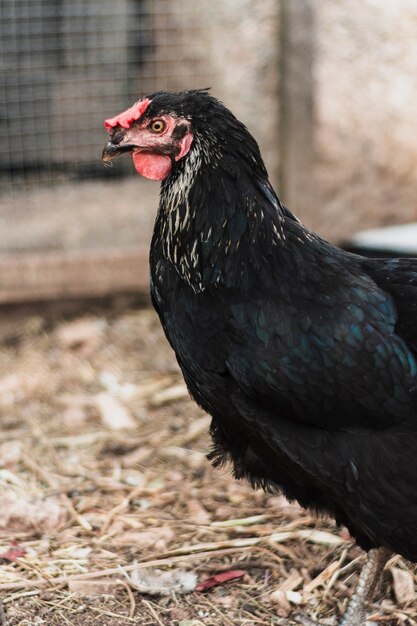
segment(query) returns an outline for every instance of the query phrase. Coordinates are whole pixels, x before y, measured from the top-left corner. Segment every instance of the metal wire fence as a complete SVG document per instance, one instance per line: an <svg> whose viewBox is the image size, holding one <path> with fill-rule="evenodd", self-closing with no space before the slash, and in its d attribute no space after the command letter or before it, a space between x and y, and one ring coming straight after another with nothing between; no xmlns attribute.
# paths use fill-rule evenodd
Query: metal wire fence
<svg viewBox="0 0 417 626"><path fill-rule="evenodd" d="M99 159L103 141L102 120L125 107L142 94L153 90L205 84L208 77L199 71L199 45L204 35L204 15L199 7L198 16L194 3L171 0L81 0L1 0L0 39L0 81L3 86L0 98L0 191L9 191L44 183L51 183L71 178L89 178L104 174ZM119 175L124 167L117 167Z"/></svg>

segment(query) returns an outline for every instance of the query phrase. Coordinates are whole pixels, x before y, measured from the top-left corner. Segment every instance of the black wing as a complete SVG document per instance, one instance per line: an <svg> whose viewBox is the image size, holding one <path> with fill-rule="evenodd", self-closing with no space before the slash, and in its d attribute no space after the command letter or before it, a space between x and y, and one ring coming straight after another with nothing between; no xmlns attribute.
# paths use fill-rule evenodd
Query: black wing
<svg viewBox="0 0 417 626"><path fill-rule="evenodd" d="M417 419L416 410L417 365L414 351L416 347L417 273L413 274L413 287L404 272L405 264L386 264L367 274L363 271L361 258L340 251L323 242L315 241L310 247L304 246L299 272L296 263L292 265L293 277L282 265L269 273L276 276L275 285L261 283L248 299L230 305L231 316L227 330L229 345L227 369L243 391L262 406L284 418L329 429L338 429L351 426L385 428L410 418Z"/></svg>

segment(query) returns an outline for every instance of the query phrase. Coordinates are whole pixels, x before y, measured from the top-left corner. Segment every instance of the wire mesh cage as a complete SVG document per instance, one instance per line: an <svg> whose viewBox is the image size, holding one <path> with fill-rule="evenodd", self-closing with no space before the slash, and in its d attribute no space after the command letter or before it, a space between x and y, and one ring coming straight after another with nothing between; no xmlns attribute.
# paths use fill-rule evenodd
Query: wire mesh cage
<svg viewBox="0 0 417 626"><path fill-rule="evenodd" d="M100 149L103 142L102 121L106 116L113 114L149 90L201 83L202 76L197 74L194 41L201 41L203 20L197 21L192 6L179 9L179 3L165 0L122 0L116 3L111 0L76 1L50 0L2 0L2 17L0 21L0 42L3 61L0 79L3 85L0 118L0 166L2 190L12 189L24 183L53 182L67 175L89 177L103 174L99 161ZM187 30L187 46L182 45L181 31Z"/></svg>
<svg viewBox="0 0 417 626"><path fill-rule="evenodd" d="M0 253L134 246L149 239L157 202L158 186L136 177L130 158L121 158L111 170L101 165L101 153L106 137L102 121L125 109L141 96L154 91L212 87L214 94L224 100L261 140L264 156L268 148L274 165L277 153L277 63L279 2L275 0L236 0L228 5L218 0L208 3L204 0L72 0L0 0L0 78L3 88L0 93ZM257 8L256 13L245 11L250 5Z"/></svg>
<svg viewBox="0 0 417 626"><path fill-rule="evenodd" d="M105 169L101 162L101 153L106 137L103 120L125 109L141 96L157 90L175 90L210 85L213 66L206 62L209 7L202 2L171 0L71 0L0 0L0 80L3 87L0 93L0 220L1 226L0 253L64 250L133 246L148 239L151 231L158 190L156 185L150 185L136 177L133 184L129 174L135 173L129 158L120 159L114 169Z"/></svg>

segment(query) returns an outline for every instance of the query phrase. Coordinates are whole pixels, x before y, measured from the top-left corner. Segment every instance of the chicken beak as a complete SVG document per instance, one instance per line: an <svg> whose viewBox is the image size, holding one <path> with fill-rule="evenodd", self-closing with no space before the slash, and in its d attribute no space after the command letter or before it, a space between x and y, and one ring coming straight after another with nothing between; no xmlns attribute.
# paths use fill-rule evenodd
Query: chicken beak
<svg viewBox="0 0 417 626"><path fill-rule="evenodd" d="M102 162L109 165L112 159L126 151L126 150L117 145L113 144L112 141L108 141L108 142L104 148L102 154Z"/></svg>

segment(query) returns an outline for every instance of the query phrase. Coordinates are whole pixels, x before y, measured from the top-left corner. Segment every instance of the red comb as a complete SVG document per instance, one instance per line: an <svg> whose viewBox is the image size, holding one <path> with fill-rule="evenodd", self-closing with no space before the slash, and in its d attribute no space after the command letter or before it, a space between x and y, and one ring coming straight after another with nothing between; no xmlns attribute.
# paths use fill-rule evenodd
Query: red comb
<svg viewBox="0 0 417 626"><path fill-rule="evenodd" d="M136 102L132 107L114 117L109 119L105 120L104 125L108 133L114 127L118 125L125 129L129 128L131 124L142 116L146 110L151 101L149 98Z"/></svg>

